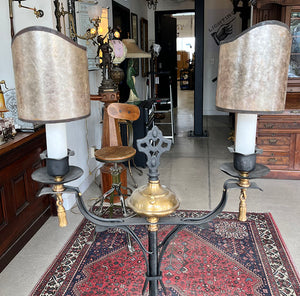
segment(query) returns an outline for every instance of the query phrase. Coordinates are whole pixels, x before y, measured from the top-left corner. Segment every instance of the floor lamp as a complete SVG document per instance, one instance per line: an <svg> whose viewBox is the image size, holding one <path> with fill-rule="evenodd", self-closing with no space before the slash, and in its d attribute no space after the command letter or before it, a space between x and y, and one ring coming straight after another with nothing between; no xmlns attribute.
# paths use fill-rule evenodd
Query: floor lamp
<svg viewBox="0 0 300 296"><path fill-rule="evenodd" d="M162 286L164 293L167 294L162 278L161 263L167 247L178 231L190 225L203 227L224 209L227 199L228 189L235 188L258 188L250 182L251 174L255 177L265 172L265 168L259 170L259 166L255 165L255 150L250 154L246 154L241 151L234 151L234 164L225 165L222 170L241 181L229 179L224 183L221 200L214 210L200 217L192 217L184 218L169 215L179 207L179 201L174 193L166 187L160 184L158 170L162 153L167 152L171 146L171 141L163 137L160 130L155 126L145 138L137 141L138 149L147 155L147 165L149 169L149 177L147 185L137 188L129 198L127 203L137 215L128 217L112 218L99 217L89 211L83 202L78 188L63 185L69 181L68 174L74 178L80 176L80 168L70 167L69 172L59 184L60 188L43 188L42 194L51 194L56 196L65 190L75 194L78 206L83 216L96 225L96 232L100 232L117 227L130 234L139 246L144 256L146 268L145 282L141 292L144 294L148 285L150 296L158 296L158 284ZM272 112L277 111L284 105L282 101L285 93L287 74L291 37L287 28L278 22L266 22L253 27L231 43L221 45L220 54L219 81L216 105L223 110L254 112L258 113L263 111ZM13 43L14 68L16 72L21 72L21 78L27 70L40 72L38 65L34 61L33 65L21 63L29 49L29 43L35 43L38 49L40 38L33 39L30 35L25 38L25 33L19 43L16 38ZM258 79L247 75L248 58L253 59L251 66L256 66L255 69L264 69L268 77L273 79L273 85L268 87L263 97L263 102L261 106L257 100L260 95L261 89L266 81L262 74ZM52 184L57 175L51 176L42 168L33 173L33 179L46 184ZM143 244L132 228L135 225L146 225L148 232L148 250ZM257 83L253 83L260 91L253 89L254 95L248 91L246 96L242 97L235 83L252 85L252 78ZM160 225L173 225L173 227L160 243L157 240L157 233ZM30 95L40 95L27 83ZM86 91L82 90L82 102L89 101L89 93L85 101ZM280 101L276 106L266 104L270 101L274 102L275 96ZM16 73L17 88L21 89L20 83L21 79ZM56 107L58 102L55 96L60 94L56 91L52 102ZM42 60L46 58L49 50L41 52ZM41 82L34 86L40 88L42 83L47 83L47 79L43 78ZM26 51L20 52L16 49L25 45ZM70 72L71 78L76 79L77 72ZM71 80L68 88L72 91L74 86ZM53 107L55 118L59 108ZM32 103L28 100L26 105L36 104L35 99ZM83 76L81 86L85 87L85 80ZM261 55L256 54L257 48L261 49ZM278 61L274 62L274 54L277 54ZM248 128L243 132L250 137ZM21 109L25 108L20 99ZM58 54L65 57L64 51ZM76 60L80 58L74 53ZM45 71L42 77L47 77ZM45 91L52 92L47 87ZM254 99L256 105L251 105ZM261 110L266 105L267 110ZM80 113L76 115L88 116ZM30 116L29 121L35 119ZM21 97L22 91L17 94ZM58 77L60 72L56 69ZM272 59L268 56L272 54ZM237 93L237 97L232 96ZM255 106L259 107L258 111Z"/></svg>
<svg viewBox="0 0 300 296"><path fill-rule="evenodd" d="M60 226L66 226L67 222L65 218L62 195L66 191L62 184L79 178L83 173L81 169L69 165L69 158L70 154L67 147L66 122L81 119L90 115L90 96L88 74L88 66L85 48L79 45L61 33L45 27L28 27L15 35L12 42L12 50L16 89L16 93L19 118L24 121L46 123L46 138L47 150L43 155L46 160L46 167L34 172L33 179L42 183L51 184L56 200Z"/></svg>
<svg viewBox="0 0 300 296"><path fill-rule="evenodd" d="M285 103L289 64L292 38L286 25L277 21L266 21L258 24L245 31L240 35L231 41L222 43L220 47L217 91L216 98L216 106L218 110L236 113L235 140L234 147L230 147L230 150L233 154L233 166L229 165L223 165L222 170L232 176L239 179L238 184L241 188L239 212L239 221L246 221L246 190L251 187L250 179L262 177L269 172L268 168L256 163L256 154L262 153L262 150L256 148L256 136L257 114L271 114L283 112L285 108ZM252 187L257 185L252 184Z"/></svg>

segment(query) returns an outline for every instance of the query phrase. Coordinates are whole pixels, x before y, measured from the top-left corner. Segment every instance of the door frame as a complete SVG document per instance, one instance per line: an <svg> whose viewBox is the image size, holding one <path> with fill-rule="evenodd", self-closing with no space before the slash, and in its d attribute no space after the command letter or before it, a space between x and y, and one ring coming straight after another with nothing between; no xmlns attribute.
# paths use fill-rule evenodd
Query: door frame
<svg viewBox="0 0 300 296"><path fill-rule="evenodd" d="M188 12L195 12L195 77L194 100L194 130L190 132L190 136L205 137L207 136L207 132L203 130L203 95L204 57L204 1L195 1L195 9L178 10L158 11L155 12L155 27L157 23L157 19L159 15L168 15L177 13ZM157 31L155 28L155 40L157 40Z"/></svg>

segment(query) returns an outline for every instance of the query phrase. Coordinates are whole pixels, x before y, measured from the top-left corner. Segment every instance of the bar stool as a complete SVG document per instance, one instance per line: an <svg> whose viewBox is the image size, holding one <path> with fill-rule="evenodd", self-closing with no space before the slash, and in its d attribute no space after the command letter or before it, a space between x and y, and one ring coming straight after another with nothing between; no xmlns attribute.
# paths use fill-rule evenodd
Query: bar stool
<svg viewBox="0 0 300 296"><path fill-rule="evenodd" d="M115 205L115 194L119 199L121 204L122 214L126 218L129 214L125 204L125 198L133 192L129 187L122 187L120 175L122 169L119 164L125 162L129 162L136 155L136 150L130 146L108 146L100 149L95 152L95 156L96 160L105 163L111 163L110 173L112 177L112 184L110 189L104 193L94 204L92 208L93 213L99 216L103 216L109 209L112 216L113 212L113 208ZM129 127L129 131L133 129L131 123L139 118L140 114L139 108L136 106L131 104L117 103L113 103L108 106L107 110L109 117L117 121L126 121ZM109 198L110 206L104 210L103 206L104 200ZM127 234L128 238L128 250L133 251L129 234ZM119 125L117 124L117 133L120 134ZM122 193L122 189L126 190L127 194Z"/></svg>

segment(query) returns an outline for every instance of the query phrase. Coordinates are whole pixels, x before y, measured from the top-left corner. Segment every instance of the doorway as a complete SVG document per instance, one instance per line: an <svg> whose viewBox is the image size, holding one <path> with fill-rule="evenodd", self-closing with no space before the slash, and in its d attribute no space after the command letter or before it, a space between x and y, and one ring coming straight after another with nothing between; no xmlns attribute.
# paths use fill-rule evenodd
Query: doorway
<svg viewBox="0 0 300 296"><path fill-rule="evenodd" d="M194 10L186 10L182 11L159 11L155 13L155 42L161 46L161 51L157 59L157 64L156 73L159 77L159 83L156 87L156 93L159 98L164 97L169 97L169 87L167 87L169 82L169 76L171 76L171 83L173 102L173 107L175 108L178 120L181 119L180 112L185 112L186 114L187 109L185 105L189 104L188 112L190 112L190 116L193 117L194 111L194 69L195 35L195 14ZM192 120L189 127L193 130L193 120ZM190 98L187 103L186 98Z"/></svg>

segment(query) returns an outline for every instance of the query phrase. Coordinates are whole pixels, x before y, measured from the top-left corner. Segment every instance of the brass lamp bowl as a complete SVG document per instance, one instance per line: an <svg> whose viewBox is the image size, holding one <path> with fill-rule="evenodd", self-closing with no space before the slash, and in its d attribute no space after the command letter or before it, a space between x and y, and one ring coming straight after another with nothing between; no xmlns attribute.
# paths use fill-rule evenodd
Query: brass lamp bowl
<svg viewBox="0 0 300 296"><path fill-rule="evenodd" d="M163 185L161 185L159 180L153 181L150 180L147 185L144 185L136 189L132 194L127 200L127 205L136 213L140 215L145 216L149 218L154 217L158 218L166 216L174 212L179 206L179 201L174 193L170 189Z"/></svg>

